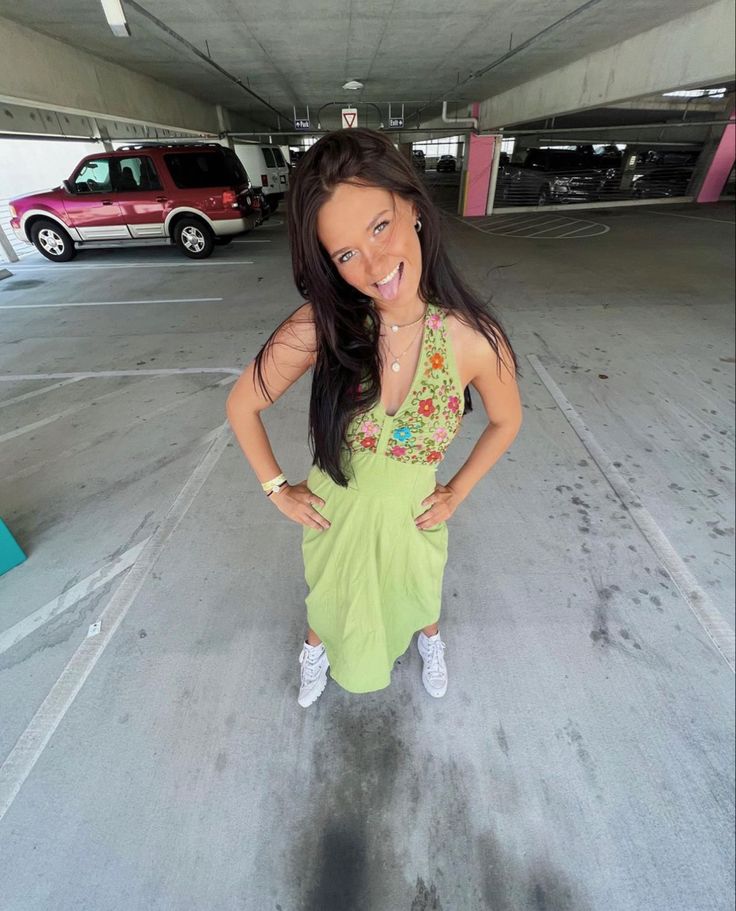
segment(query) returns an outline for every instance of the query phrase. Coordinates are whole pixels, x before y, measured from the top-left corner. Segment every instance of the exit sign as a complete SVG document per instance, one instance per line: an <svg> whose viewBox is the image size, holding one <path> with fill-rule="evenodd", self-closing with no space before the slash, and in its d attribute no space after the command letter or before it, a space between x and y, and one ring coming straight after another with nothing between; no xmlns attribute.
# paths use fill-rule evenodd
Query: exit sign
<svg viewBox="0 0 736 911"><path fill-rule="evenodd" d="M390 128L404 128L404 118L390 118L389 125L390 123Z"/></svg>

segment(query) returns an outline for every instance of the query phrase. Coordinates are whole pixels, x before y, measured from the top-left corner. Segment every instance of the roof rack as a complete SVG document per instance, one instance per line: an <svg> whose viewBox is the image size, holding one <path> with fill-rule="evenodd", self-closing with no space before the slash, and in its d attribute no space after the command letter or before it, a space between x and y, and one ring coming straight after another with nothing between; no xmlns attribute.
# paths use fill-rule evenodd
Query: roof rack
<svg viewBox="0 0 736 911"><path fill-rule="evenodd" d="M163 142L143 142L119 147L114 151L128 151L146 148L177 148L187 146L194 146L224 148L221 144L214 142L200 142L196 141L191 141L171 143Z"/></svg>

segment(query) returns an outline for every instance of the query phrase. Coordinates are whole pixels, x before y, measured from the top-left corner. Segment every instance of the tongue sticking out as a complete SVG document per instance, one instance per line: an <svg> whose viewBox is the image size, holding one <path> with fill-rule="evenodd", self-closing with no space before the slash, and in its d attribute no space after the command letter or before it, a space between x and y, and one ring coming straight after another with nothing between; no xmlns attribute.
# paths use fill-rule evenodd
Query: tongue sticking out
<svg viewBox="0 0 736 911"><path fill-rule="evenodd" d="M376 285L379 295L385 300L392 300L396 298L398 294L401 278L403 274L403 263L402 261L396 274L389 283L381 285Z"/></svg>

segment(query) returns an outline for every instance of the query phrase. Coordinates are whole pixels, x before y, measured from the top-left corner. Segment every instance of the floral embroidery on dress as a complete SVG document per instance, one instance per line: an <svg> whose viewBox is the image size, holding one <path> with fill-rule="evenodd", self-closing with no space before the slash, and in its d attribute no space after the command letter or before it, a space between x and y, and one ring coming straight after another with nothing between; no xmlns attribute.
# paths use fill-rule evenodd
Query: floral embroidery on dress
<svg viewBox="0 0 736 911"><path fill-rule="evenodd" d="M386 415L379 403L368 411L353 418L348 428L347 445L350 450L376 452L383 422L387 420L392 428L384 453L386 457L408 463L436 464L444 458L444 453L457 432L461 422L463 411L463 392L449 368L448 347L450 343L443 315L435 305L430 304L426 318L422 348L417 372L406 399L394 416Z"/></svg>

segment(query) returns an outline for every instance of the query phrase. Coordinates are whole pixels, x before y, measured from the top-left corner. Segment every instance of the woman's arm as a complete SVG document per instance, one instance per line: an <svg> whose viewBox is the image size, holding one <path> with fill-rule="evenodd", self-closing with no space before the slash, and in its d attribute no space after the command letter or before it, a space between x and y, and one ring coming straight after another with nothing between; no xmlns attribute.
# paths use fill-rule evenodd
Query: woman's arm
<svg viewBox="0 0 736 911"><path fill-rule="evenodd" d="M468 381L478 392L482 400L489 422L464 464L448 483L458 499L458 503L464 500L475 485L507 450L519 432L523 418L520 398L512 356L502 339L498 339L501 358L497 356L485 337L472 328L461 324L459 335L460 366Z"/></svg>
<svg viewBox="0 0 736 911"><path fill-rule="evenodd" d="M498 337L500 360L484 335L455 318L448 320L451 338L463 386L471 383L481 397L489 422L464 464L446 485L441 485L421 504L428 510L416 519L416 526L423 529L431 527L449 518L478 482L508 449L518 433L523 419L520 399L513 359L503 340Z"/></svg>
<svg viewBox="0 0 736 911"><path fill-rule="evenodd" d="M262 362L264 382L271 398L265 395L258 382L255 372L255 362L251 362L241 375L228 396L226 404L227 417L240 446L258 479L262 483L277 478L281 471L261 418L261 412L284 394L315 363L316 339L311 304L307 303L298 309L277 332ZM312 506L324 505L324 501L310 491L305 482L300 482L271 495L271 499L286 516L302 524L317 528L329 528L329 523Z"/></svg>

